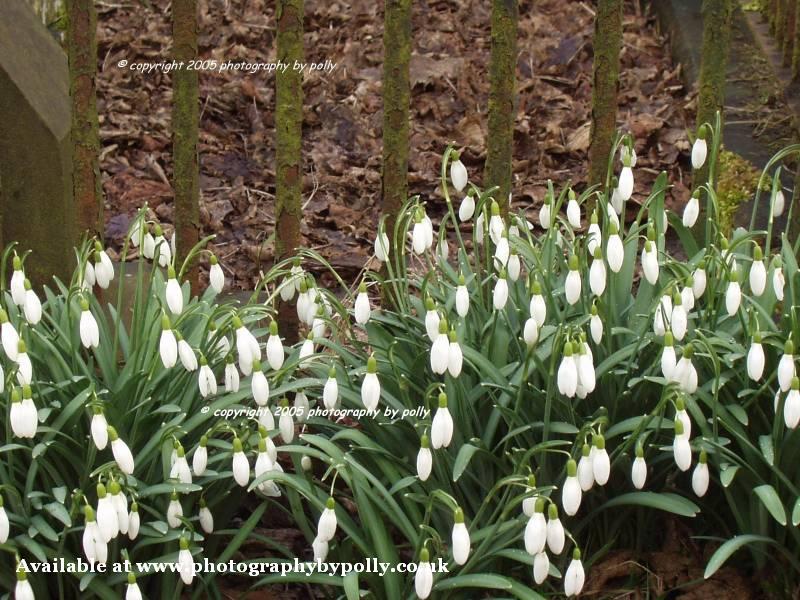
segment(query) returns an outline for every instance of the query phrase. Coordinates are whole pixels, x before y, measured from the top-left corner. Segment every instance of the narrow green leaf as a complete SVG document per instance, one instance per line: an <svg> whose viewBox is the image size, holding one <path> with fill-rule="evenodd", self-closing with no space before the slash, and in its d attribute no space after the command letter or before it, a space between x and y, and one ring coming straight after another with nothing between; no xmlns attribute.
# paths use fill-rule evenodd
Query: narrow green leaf
<svg viewBox="0 0 800 600"><path fill-rule="evenodd" d="M765 484L757 487L753 490L776 521L783 526L786 526L787 520L784 507L775 489L770 484Z"/></svg>
<svg viewBox="0 0 800 600"><path fill-rule="evenodd" d="M456 458L453 469L453 481L456 482L461 476L478 448L470 444L463 444L461 447Z"/></svg>
<svg viewBox="0 0 800 600"><path fill-rule="evenodd" d="M700 512L700 508L693 502L677 494L648 492L631 492L611 499L601 506L598 510L602 510L619 506L632 505L636 505L661 510L675 514L688 517L693 517Z"/></svg>
<svg viewBox="0 0 800 600"><path fill-rule="evenodd" d="M358 573L354 572L351 572L343 578L344 589L347 600L359 600L359 592Z"/></svg>
<svg viewBox="0 0 800 600"><path fill-rule="evenodd" d="M716 550L707 563L704 575L704 579L708 579L721 568L731 555L745 545L757 543L774 543L774 540L768 537L748 534L734 537L724 543Z"/></svg>

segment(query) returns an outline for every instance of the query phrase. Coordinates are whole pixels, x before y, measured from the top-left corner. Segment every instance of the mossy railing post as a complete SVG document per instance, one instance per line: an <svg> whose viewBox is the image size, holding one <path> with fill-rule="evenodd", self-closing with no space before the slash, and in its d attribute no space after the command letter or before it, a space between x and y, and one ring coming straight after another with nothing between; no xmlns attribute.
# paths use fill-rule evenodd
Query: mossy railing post
<svg viewBox="0 0 800 600"><path fill-rule="evenodd" d="M198 46L197 0L172 0L173 57L181 66L173 72L172 82L173 90L172 116L173 150L173 185L175 197L174 219L176 240L177 259L183 260L199 240L199 181L198 150L199 108L198 75L197 70L187 68L188 62L197 59ZM196 263L186 273L193 290L197 289L198 273Z"/></svg>
<svg viewBox="0 0 800 600"><path fill-rule="evenodd" d="M385 0L384 9L384 32L383 43L384 47L383 94L383 126L382 135L383 143L382 166L382 212L386 217L386 231L389 236L390 244L394 243L393 231L397 216L408 197L408 177L410 86L410 61L412 42L411 0ZM397 252L397 248L392 248L391 253Z"/></svg>
<svg viewBox="0 0 800 600"><path fill-rule="evenodd" d="M777 0L776 5L774 30L773 34L776 40L778 47L782 46L784 36L786 15L788 0Z"/></svg>
<svg viewBox="0 0 800 600"><path fill-rule="evenodd" d="M699 90L696 122L698 129L703 123L714 124L717 112L723 115L726 76L730 39L731 21L733 9L732 0L703 0L702 12L703 16L703 35L702 56L698 86ZM697 187L708 183L709 169L708 162L693 174L693 186ZM703 210L697 226L701 231L705 227ZM720 140L723 132L719 132ZM702 208L705 203L700 202ZM716 182L710 182L712 186Z"/></svg>
<svg viewBox="0 0 800 600"><path fill-rule="evenodd" d="M782 51L783 57L783 66L789 66L792 64L792 59L795 40L796 18L796 0L786 0L786 12Z"/></svg>
<svg viewBox="0 0 800 600"><path fill-rule="evenodd" d="M623 0L599 0L597 8L593 43L594 53L591 125L589 156L589 185L606 184L609 158L613 147L616 124L618 87L619 83L620 55L623 39Z"/></svg>
<svg viewBox="0 0 800 600"><path fill-rule="evenodd" d="M77 214L77 228L91 235L102 236L104 227L103 216L103 207L99 161L100 145L96 93L97 51L96 31L97 19L94 0L67 0L67 19L66 38L69 69L71 108L71 126L73 195Z"/></svg>
<svg viewBox="0 0 800 600"><path fill-rule="evenodd" d="M491 32L490 87L488 106L488 131L487 154L485 174L485 188L498 187L496 200L504 214L508 212L509 198L512 188L513 135L516 112L516 101L515 80L517 51L518 0L492 0Z"/></svg>
<svg viewBox="0 0 800 600"><path fill-rule="evenodd" d="M795 23L794 34L791 62L791 71L793 80L800 78L800 0L794 0Z"/></svg>
<svg viewBox="0 0 800 600"><path fill-rule="evenodd" d="M301 244L300 227L302 216L302 133L303 111L302 71L294 66L304 61L303 32L304 0L277 0L277 60L291 66L285 71L276 73L276 106L275 115L276 137L276 192L275 207L276 233L275 237L276 259L283 259L292 255ZM282 334L291 342L296 341L298 333L296 312L286 303L280 303L279 314Z"/></svg>

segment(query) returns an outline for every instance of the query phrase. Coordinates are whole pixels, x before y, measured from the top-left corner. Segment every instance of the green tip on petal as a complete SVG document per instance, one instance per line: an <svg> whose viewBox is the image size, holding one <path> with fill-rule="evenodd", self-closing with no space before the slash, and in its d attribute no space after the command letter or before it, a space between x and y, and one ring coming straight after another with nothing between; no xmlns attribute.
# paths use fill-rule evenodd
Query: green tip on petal
<svg viewBox="0 0 800 600"><path fill-rule="evenodd" d="M114 441L118 439L118 434L116 430L113 426L107 426L107 431L110 441Z"/></svg>
<svg viewBox="0 0 800 600"><path fill-rule="evenodd" d="M530 474L528 477L527 483L528 487L533 488L537 487L536 486L536 479L534 474Z"/></svg>
<svg viewBox="0 0 800 600"><path fill-rule="evenodd" d="M99 498L101 499L106 497L107 493L107 491L105 485L101 483L98 483L96 487L98 499Z"/></svg>
<svg viewBox="0 0 800 600"><path fill-rule="evenodd" d="M423 548L420 552L419 558L420 562L425 563L429 562L430 559L429 554L427 548Z"/></svg>
<svg viewBox="0 0 800 600"><path fill-rule="evenodd" d="M25 344L24 340L20 339L17 344L18 348L18 353L22 354L27 352L26 344Z"/></svg>
<svg viewBox="0 0 800 600"><path fill-rule="evenodd" d="M457 343L458 338L455 329L451 329L448 335L450 343Z"/></svg>
<svg viewBox="0 0 800 600"><path fill-rule="evenodd" d="M641 458L645 457L644 456L644 452L643 448L641 444L637 442L636 448L635 453L636 451L636 457Z"/></svg>
<svg viewBox="0 0 800 600"><path fill-rule="evenodd" d="M188 550L189 548L189 542L187 538L182 536L179 542L179 546L181 550Z"/></svg>
<svg viewBox="0 0 800 600"><path fill-rule="evenodd" d="M165 313L164 315L162 315L161 319L162 331L166 331L171 329L171 324L169 319Z"/></svg>
<svg viewBox="0 0 800 600"><path fill-rule="evenodd" d="M599 450L604 450L605 448L605 440L603 436L598 434L593 437L593 443L595 447Z"/></svg>
<svg viewBox="0 0 800 600"><path fill-rule="evenodd" d="M447 408L447 395L443 392L441 392L438 397L438 402L439 408Z"/></svg>
<svg viewBox="0 0 800 600"><path fill-rule="evenodd" d="M671 331L666 331L664 338L664 346L670 347L674 345L674 337Z"/></svg>
<svg viewBox="0 0 800 600"><path fill-rule="evenodd" d="M582 447L581 452L583 457L587 457L589 456L591 451L591 447L586 443L584 443Z"/></svg>
<svg viewBox="0 0 800 600"><path fill-rule="evenodd" d="M113 496L118 495L121 491L121 487L119 483L115 480L112 480L109 485L108 489L109 493Z"/></svg>
<svg viewBox="0 0 800 600"><path fill-rule="evenodd" d="M579 267L579 261L577 255L574 254L569 257L569 269L573 271L577 271Z"/></svg>
<svg viewBox="0 0 800 600"><path fill-rule="evenodd" d="M694 350L693 349L693 345L690 343L684 347L683 352L683 356L687 358L687 359L691 359L693 355Z"/></svg>
<svg viewBox="0 0 800 600"><path fill-rule="evenodd" d="M446 319L441 317L438 328L439 334L447 334L448 332L448 324Z"/></svg>
<svg viewBox="0 0 800 600"><path fill-rule="evenodd" d="M705 450L701 450L699 461L702 465L707 463L707 454Z"/></svg>
<svg viewBox="0 0 800 600"><path fill-rule="evenodd" d="M577 464L574 459L570 459L567 463L566 467L567 475L570 477L575 477L577 474Z"/></svg>
<svg viewBox="0 0 800 600"><path fill-rule="evenodd" d="M370 356L367 361L367 372L373 374L377 372L377 362L374 356L375 355L370 355Z"/></svg>
<svg viewBox="0 0 800 600"><path fill-rule="evenodd" d="M435 304L433 300L430 296L428 296L425 301L426 311L431 311L435 310Z"/></svg>
<svg viewBox="0 0 800 600"><path fill-rule="evenodd" d="M335 501L333 497L329 497L326 502L326 508L330 510L333 510L335 506Z"/></svg>
<svg viewBox="0 0 800 600"><path fill-rule="evenodd" d="M500 208L498 203L494 200L492 200L491 207L491 214L492 216L496 216L500 215Z"/></svg>
<svg viewBox="0 0 800 600"><path fill-rule="evenodd" d="M233 446L233 451L236 452L242 452L243 448L241 440L237 437L235 438L234 438L232 446Z"/></svg>
<svg viewBox="0 0 800 600"><path fill-rule="evenodd" d="M31 386L26 384L22 386L22 395L23 399L28 399L32 398L32 391Z"/></svg>
<svg viewBox="0 0 800 600"><path fill-rule="evenodd" d="M580 561L581 559L581 553L579 549L577 548L575 548L573 552L573 560Z"/></svg>
<svg viewBox="0 0 800 600"><path fill-rule="evenodd" d="M22 262L20 258L20 257L15 254L12 261L13 265L13 270L18 271L22 269Z"/></svg>
<svg viewBox="0 0 800 600"><path fill-rule="evenodd" d="M19 388L15 387L13 387L11 393L11 401L12 403L16 403L21 402L21 397Z"/></svg>
<svg viewBox="0 0 800 600"><path fill-rule="evenodd" d="M136 584L136 578L133 572L129 572L127 577L128 585L132 585Z"/></svg>
<svg viewBox="0 0 800 600"><path fill-rule="evenodd" d="M683 435L684 431L683 423L680 419L676 419L674 423L674 431L676 436L678 436Z"/></svg>
<svg viewBox="0 0 800 600"><path fill-rule="evenodd" d="M423 448L429 448L429 439L427 435L423 434L420 439L420 447Z"/></svg>
<svg viewBox="0 0 800 600"><path fill-rule="evenodd" d="M178 501L179 497L177 492L175 491L173 491L170 496L170 500L173 501Z"/></svg>
<svg viewBox="0 0 800 600"><path fill-rule="evenodd" d="M95 515L94 511L92 507L88 505L86 505L83 509L84 514L86 522L91 522L95 521Z"/></svg>
<svg viewBox="0 0 800 600"><path fill-rule="evenodd" d="M464 523L464 515L463 510L459 507L454 510L454 522L457 523Z"/></svg>
<svg viewBox="0 0 800 600"><path fill-rule="evenodd" d="M679 396L676 400L676 410L680 411L685 410L685 402L683 398Z"/></svg>
<svg viewBox="0 0 800 600"><path fill-rule="evenodd" d="M697 138L703 140L705 140L707 136L707 124L703 124L698 128L697 133Z"/></svg>
<svg viewBox="0 0 800 600"><path fill-rule="evenodd" d="M542 513L544 512L545 504L545 499L540 497L536 500L535 505L535 512L538 513Z"/></svg>
<svg viewBox="0 0 800 600"><path fill-rule="evenodd" d="M800 379L796 376L792 378L791 384L791 388L792 390L796 390L800 389Z"/></svg>
<svg viewBox="0 0 800 600"><path fill-rule="evenodd" d="M549 520L554 520L558 519L558 509L556 504L551 502L548 508L548 516Z"/></svg>
<svg viewBox="0 0 800 600"><path fill-rule="evenodd" d="M329 369L328 376L329 379L335 379L336 377L336 370L335 366L332 365Z"/></svg>
<svg viewBox="0 0 800 600"><path fill-rule="evenodd" d="M168 268L168 279L175 279L176 277L176 273L174 267L170 265Z"/></svg>
<svg viewBox="0 0 800 600"><path fill-rule="evenodd" d="M784 354L789 355L793 355L794 353L794 345L792 341L788 339L785 343L784 348Z"/></svg>

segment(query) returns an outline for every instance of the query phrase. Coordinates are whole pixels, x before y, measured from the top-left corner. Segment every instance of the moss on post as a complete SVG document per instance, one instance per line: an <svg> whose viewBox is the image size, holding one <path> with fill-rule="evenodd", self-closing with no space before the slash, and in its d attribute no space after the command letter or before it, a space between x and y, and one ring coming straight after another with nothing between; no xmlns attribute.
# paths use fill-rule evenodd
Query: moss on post
<svg viewBox="0 0 800 600"><path fill-rule="evenodd" d="M778 47L781 47L783 42L785 28L786 12L788 0L777 0L775 14L774 29L773 34L776 40Z"/></svg>
<svg viewBox="0 0 800 600"><path fill-rule="evenodd" d="M199 107L197 70L188 68L189 61L196 60L198 53L197 0L172 0L173 55L180 66L173 73L172 83L173 87L172 119L173 141L173 185L175 197L174 221L178 259L183 260L199 240L199 179L198 150ZM197 268L196 264L186 273L193 289L197 289Z"/></svg>
<svg viewBox="0 0 800 600"><path fill-rule="evenodd" d="M276 138L276 195L275 206L276 234L275 238L276 258L281 259L291 256L301 244L300 227L302 216L302 146L303 98L302 82L303 74L299 67L304 58L303 34L304 0L277 0L277 57L279 61L288 64L290 68L276 74L276 103L275 116ZM282 332L293 342L298 334L296 314L287 303L281 303L279 317Z"/></svg>
<svg viewBox="0 0 800 600"><path fill-rule="evenodd" d="M795 15L794 19L795 23L791 63L791 69L793 81L800 78L800 0L794 0L794 9Z"/></svg>
<svg viewBox="0 0 800 600"><path fill-rule="evenodd" d="M386 0L384 6L384 37L383 104L382 211L387 217L386 229L391 244L395 243L393 233L395 220L408 196L408 179L410 80L409 70L412 42L411 0Z"/></svg>
<svg viewBox="0 0 800 600"><path fill-rule="evenodd" d="M485 183L486 188L497 186L498 190L495 197L503 213L507 213L509 196L512 188L513 139L516 110L515 77L517 54L517 40L518 6L517 0L493 0L492 5L490 76L490 88L488 104L488 135Z"/></svg>
<svg viewBox="0 0 800 600"><path fill-rule="evenodd" d="M91 235L101 236L103 232L103 206L99 162L100 143L99 138L99 127L96 98L97 47L96 36L97 18L93 0L68 0L66 39L69 70L71 108L71 126L73 195L77 214L77 226L80 231L86 231Z"/></svg>
<svg viewBox="0 0 800 600"><path fill-rule="evenodd" d="M782 50L783 58L783 66L791 66L792 60L795 41L796 17L796 8L797 0L787 0L786 16Z"/></svg>
<svg viewBox="0 0 800 600"><path fill-rule="evenodd" d="M623 0L599 0L596 14L594 40L593 86L590 145L589 152L589 184L605 184L616 125L617 103L617 95L619 83L619 57L623 39Z"/></svg>

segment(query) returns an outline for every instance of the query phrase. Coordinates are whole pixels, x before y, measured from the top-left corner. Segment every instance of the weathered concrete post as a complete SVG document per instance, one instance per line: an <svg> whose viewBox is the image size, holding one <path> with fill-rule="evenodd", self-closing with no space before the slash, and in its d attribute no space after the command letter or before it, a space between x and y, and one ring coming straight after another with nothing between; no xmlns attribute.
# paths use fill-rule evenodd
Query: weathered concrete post
<svg viewBox="0 0 800 600"><path fill-rule="evenodd" d="M74 257L72 249L78 239L71 176L69 81L66 56L25 0L3 0L0 4L0 186L1 244L18 241L22 250L32 249L33 253L26 263L26 273L36 283L47 283L53 274L65 279L73 269Z"/></svg>

